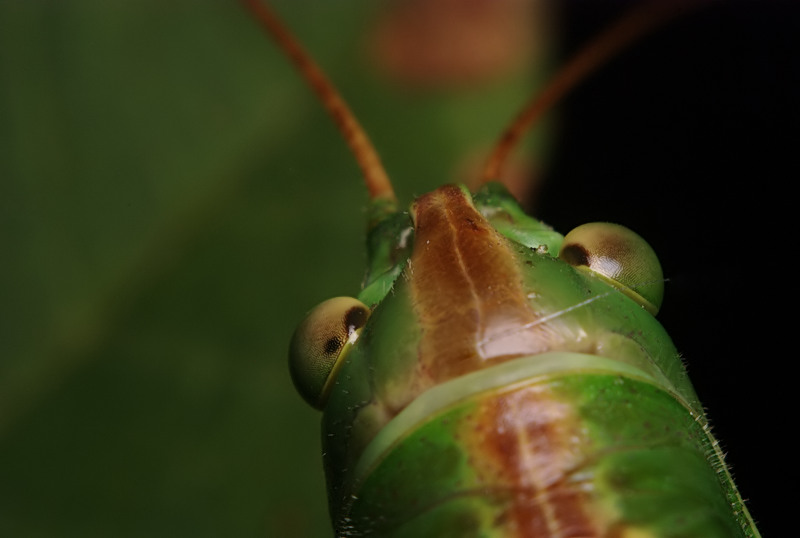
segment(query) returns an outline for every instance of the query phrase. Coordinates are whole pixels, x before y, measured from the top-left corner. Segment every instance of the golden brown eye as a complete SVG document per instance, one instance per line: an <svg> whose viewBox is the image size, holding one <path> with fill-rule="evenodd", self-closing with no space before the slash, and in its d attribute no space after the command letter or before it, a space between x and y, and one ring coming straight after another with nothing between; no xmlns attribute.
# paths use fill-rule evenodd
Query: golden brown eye
<svg viewBox="0 0 800 538"><path fill-rule="evenodd" d="M638 235L624 226L608 223L588 223L575 228L565 237L559 253L559 258L573 266L586 268L601 277L637 302L654 315L658 312L663 300L663 275L659 261L653 249Z"/></svg>
<svg viewBox="0 0 800 538"><path fill-rule="evenodd" d="M289 353L289 364L291 376L297 390L304 399L314 407L321 410L324 406L337 370L348 350L358 337L370 314L369 308L356 299L348 297L336 297L320 304L310 311L300 323L292 337Z"/></svg>

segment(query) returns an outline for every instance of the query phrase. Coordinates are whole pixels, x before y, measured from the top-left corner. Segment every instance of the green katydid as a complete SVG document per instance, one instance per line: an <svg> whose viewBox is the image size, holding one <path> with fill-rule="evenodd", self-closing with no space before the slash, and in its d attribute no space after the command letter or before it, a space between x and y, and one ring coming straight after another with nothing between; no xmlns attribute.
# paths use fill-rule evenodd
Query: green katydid
<svg viewBox="0 0 800 538"><path fill-rule="evenodd" d="M563 236L524 214L515 201L499 184L487 184L474 195L461 186L446 186L418 198L407 212L398 209L391 184L364 134L334 90L267 10L256 1L249 3L319 92L359 158L370 193L367 278L359 297L330 299L309 313L292 340L290 366L299 391L314 406L324 410L323 436L331 515L340 536L760 536L731 479L674 346L654 317L660 305L664 282L657 259L647 243L624 227L594 223ZM634 17L626 20L563 77L566 88L600 62L594 55L606 56L648 25ZM530 116L513 125L486 172L488 179L498 177L497 165L537 112L565 90L556 84L552 96L535 102Z"/></svg>

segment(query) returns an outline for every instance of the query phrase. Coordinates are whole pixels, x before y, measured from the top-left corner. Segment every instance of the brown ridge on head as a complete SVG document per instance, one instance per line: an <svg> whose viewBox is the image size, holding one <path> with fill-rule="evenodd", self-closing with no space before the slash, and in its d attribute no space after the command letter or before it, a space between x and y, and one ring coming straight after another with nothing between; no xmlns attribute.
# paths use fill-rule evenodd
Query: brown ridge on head
<svg viewBox="0 0 800 538"><path fill-rule="evenodd" d="M411 282L414 305L422 330L420 349L420 365L426 376L436 383L516 357L540 353L550 348L555 336L546 325L538 322L539 317L529 305L521 271L507 239L495 230L473 206L469 195L456 186L445 186L418 199L411 210L415 225L415 245L407 275Z"/></svg>

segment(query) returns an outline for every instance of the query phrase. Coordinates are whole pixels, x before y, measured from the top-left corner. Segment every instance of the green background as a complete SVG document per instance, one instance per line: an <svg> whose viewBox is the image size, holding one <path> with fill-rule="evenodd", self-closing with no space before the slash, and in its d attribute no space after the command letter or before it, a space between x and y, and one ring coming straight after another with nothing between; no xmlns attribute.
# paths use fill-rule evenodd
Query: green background
<svg viewBox="0 0 800 538"><path fill-rule="evenodd" d="M362 211L366 198L358 168L328 118L284 58L236 2L0 2L0 151L2 260L0 270L0 536L322 536L330 535L320 457L319 416L295 394L285 364L289 338L302 313L327 297L357 293L364 268ZM493 139L527 94L527 84L504 81L457 98L442 93L423 98L398 91L369 75L361 46L372 19L363 2L281 2L279 10L364 119L404 200L443 182L464 150Z"/></svg>

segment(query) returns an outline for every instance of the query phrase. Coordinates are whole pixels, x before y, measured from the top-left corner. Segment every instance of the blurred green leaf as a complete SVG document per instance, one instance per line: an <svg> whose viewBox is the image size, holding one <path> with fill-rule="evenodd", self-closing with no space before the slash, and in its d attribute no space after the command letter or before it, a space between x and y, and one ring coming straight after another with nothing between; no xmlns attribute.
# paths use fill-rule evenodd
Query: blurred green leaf
<svg viewBox="0 0 800 538"><path fill-rule="evenodd" d="M294 394L286 367L286 347L295 323L309 307L329 296L356 293L363 270L363 193L358 169L329 120L279 52L235 1L188 2L12 1L0 2L0 252L0 467L0 536L330 536L320 456L319 417ZM371 133L404 200L448 180L459 156L493 139L527 93L525 80L505 81L458 97L440 94L418 99L375 80L364 66L361 48L373 5L363 1L327 3L281 2L278 8L325 69L329 71Z"/></svg>

